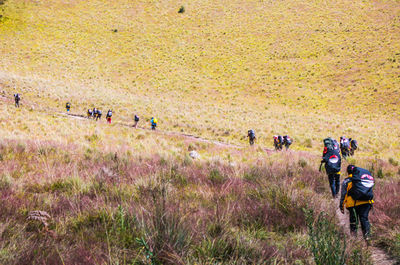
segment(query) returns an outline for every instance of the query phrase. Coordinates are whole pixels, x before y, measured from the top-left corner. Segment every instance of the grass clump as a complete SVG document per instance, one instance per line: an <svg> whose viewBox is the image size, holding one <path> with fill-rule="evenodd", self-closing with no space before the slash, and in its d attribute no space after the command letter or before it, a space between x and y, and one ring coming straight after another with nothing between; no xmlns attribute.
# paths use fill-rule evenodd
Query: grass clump
<svg viewBox="0 0 400 265"><path fill-rule="evenodd" d="M345 235L341 232L339 232L335 225L328 218L326 214L322 212L315 217L312 210L306 212L307 219L307 223L309 234L309 242L311 251L313 254L315 263L318 265L323 265L327 264L334 265L344 265L346 260L345 251L346 253L346 242Z"/></svg>

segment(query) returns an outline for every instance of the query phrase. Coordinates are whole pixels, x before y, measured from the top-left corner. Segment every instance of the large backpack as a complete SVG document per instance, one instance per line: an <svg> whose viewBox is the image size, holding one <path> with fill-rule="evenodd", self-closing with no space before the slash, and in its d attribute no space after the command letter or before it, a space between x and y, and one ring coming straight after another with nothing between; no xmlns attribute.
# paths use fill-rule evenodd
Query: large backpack
<svg viewBox="0 0 400 265"><path fill-rule="evenodd" d="M137 123L139 121L139 117L136 115L135 115L134 119Z"/></svg>
<svg viewBox="0 0 400 265"><path fill-rule="evenodd" d="M324 146L326 149L326 151L330 151L337 150L339 149L339 145L337 141L336 140L329 137L323 140L324 144Z"/></svg>
<svg viewBox="0 0 400 265"><path fill-rule="evenodd" d="M332 150L326 154L327 158L325 164L325 166L327 173L336 173L340 172L341 168L341 158L339 153L334 150Z"/></svg>
<svg viewBox="0 0 400 265"><path fill-rule="evenodd" d="M358 144L356 140L354 139L350 141L351 148L354 150L357 150L358 146Z"/></svg>
<svg viewBox="0 0 400 265"><path fill-rule="evenodd" d="M255 136L254 129L253 131L252 129L248 131L248 136L251 138L255 138Z"/></svg>
<svg viewBox="0 0 400 265"><path fill-rule="evenodd" d="M365 169L356 167L355 169L354 167L353 175L351 179L352 181L352 186L348 193L353 199L354 200L359 200L366 201L371 200L373 199L373 195L374 179L369 171Z"/></svg>
<svg viewBox="0 0 400 265"><path fill-rule="evenodd" d="M332 139L333 138L326 138L323 140L324 146L325 147L327 151L333 151L334 149L334 143Z"/></svg>

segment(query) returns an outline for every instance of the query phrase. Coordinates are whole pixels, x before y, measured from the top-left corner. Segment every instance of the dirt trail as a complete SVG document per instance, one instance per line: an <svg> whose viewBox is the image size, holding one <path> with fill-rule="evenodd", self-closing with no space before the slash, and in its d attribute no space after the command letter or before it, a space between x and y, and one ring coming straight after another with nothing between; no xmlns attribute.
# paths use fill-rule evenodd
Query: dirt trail
<svg viewBox="0 0 400 265"><path fill-rule="evenodd" d="M199 136L188 134L162 130L158 129L154 132L159 133L166 135L183 137L191 139L198 141L212 144L225 147L241 149L247 147L228 143L226 143L214 140L203 138ZM70 114L71 113L55 112L60 115L71 118L83 120L88 120L84 115ZM119 122L114 123L120 126L129 127L133 128L132 127L132 125L120 122ZM153 131L149 128L148 128L137 126L135 129L150 131ZM268 148L262 147L262 148L265 152L270 153L274 151L274 150Z"/></svg>
<svg viewBox="0 0 400 265"><path fill-rule="evenodd" d="M396 263L394 260L390 259L390 257L382 250L378 248L373 246L369 246L368 248L371 252L371 256L373 264L376 265L395 265ZM339 220L340 225L342 226L347 236L350 237L349 220L349 215L347 210L345 210L345 215L340 212L339 208L336 209L336 214ZM335 206L339 205L339 199L335 199ZM360 240L362 240L361 237Z"/></svg>

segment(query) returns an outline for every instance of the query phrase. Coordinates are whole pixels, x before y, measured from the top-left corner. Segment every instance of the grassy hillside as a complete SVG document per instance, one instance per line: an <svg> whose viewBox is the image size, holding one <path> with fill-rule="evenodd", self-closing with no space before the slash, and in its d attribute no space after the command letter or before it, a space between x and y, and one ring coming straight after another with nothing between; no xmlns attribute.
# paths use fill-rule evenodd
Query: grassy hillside
<svg viewBox="0 0 400 265"><path fill-rule="evenodd" d="M26 1L8 0L3 7L0 29L0 77L4 92L9 94L15 91L23 92L23 100L28 104L39 104L43 107L62 109L66 101L72 101L74 112L81 113L90 106L115 109L116 119L131 120L134 112L144 117L158 116L162 127L177 131L183 131L231 142L242 142L248 128L255 128L261 143L271 145L272 134L290 134L296 139L296 149L320 149L320 139L328 135L338 137L343 134L359 139L363 154L400 158L399 148L400 108L399 100L400 48L399 19L400 9L397 1L206 1L186 1L179 4L175 1L63 1L59 0L41 1ZM177 11L182 3L187 11L181 15Z"/></svg>
<svg viewBox="0 0 400 265"><path fill-rule="evenodd" d="M371 264L370 251L357 239L340 240L344 233L335 214L337 207L331 198L326 174L318 172L323 137L344 135L358 139L360 148L355 156L343 162L343 169L350 163L370 169L376 178L376 203L371 215L373 245L383 248L400 262L399 200L400 152L400 6L397 0L379 1L287 1L177 1L33 0L7 0L0 7L0 247L0 264L187 264L317 264L323 248L327 246L329 259L318 263L329 264L340 259L344 241L347 245L343 258L347 264ZM88 108L114 109L112 125L65 114L66 101L72 102L72 115L84 115ZM271 152L273 134L288 134L294 138L293 152ZM131 128L134 113L142 117L139 126L149 129L149 120L153 115L159 119L159 131ZM257 146L247 147L246 133L249 128L256 129ZM18 92L22 95L21 108L14 108L12 94ZM195 149L201 157L193 160L187 153ZM211 140L197 139L183 135L191 134ZM214 144L213 140L236 145ZM185 13L177 13L181 6L185 7Z"/></svg>

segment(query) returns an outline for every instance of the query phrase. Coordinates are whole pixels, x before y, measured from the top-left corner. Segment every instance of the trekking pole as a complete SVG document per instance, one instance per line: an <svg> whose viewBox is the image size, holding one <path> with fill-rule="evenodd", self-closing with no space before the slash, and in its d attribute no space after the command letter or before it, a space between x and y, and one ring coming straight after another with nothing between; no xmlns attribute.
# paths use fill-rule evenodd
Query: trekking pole
<svg viewBox="0 0 400 265"><path fill-rule="evenodd" d="M322 167L323 163L322 161L319 167L319 172L323 171L322 170Z"/></svg>

